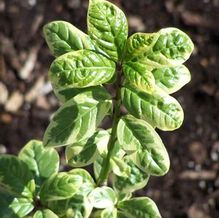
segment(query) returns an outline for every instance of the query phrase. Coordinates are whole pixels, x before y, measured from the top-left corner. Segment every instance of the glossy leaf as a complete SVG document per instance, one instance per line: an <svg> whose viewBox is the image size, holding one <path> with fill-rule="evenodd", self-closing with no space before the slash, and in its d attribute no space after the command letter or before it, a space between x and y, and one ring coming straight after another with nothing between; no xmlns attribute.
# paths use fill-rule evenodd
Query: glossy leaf
<svg viewBox="0 0 219 218"><path fill-rule="evenodd" d="M47 203L50 205L48 207L54 211L59 217L66 218L73 218L71 217L78 218L89 218L93 207L92 206L88 201L87 197L84 197L86 196L75 194L72 198L65 200L55 201Z"/></svg>
<svg viewBox="0 0 219 218"><path fill-rule="evenodd" d="M64 88L80 88L100 85L105 83L109 81L113 76L115 72L115 63L102 55L96 53L92 51L84 50L78 50L80 51L70 52L65 54L55 59L50 68L49 74L49 78L55 89Z"/></svg>
<svg viewBox="0 0 219 218"><path fill-rule="evenodd" d="M25 197L29 199L33 199L33 194L35 190L35 185L32 174L25 163L17 158L17 157L10 155L1 155L0 158L0 191L3 191L8 193L14 196L21 197Z"/></svg>
<svg viewBox="0 0 219 218"><path fill-rule="evenodd" d="M136 191L137 190L143 188L147 184L149 177L149 175L139 169L133 162L133 161L127 158L126 157L125 161L128 166L129 166L130 170L130 175L125 177L124 176L120 176L114 175L113 178L113 186L116 191L117 189L117 193L120 195L123 193L127 194L127 193Z"/></svg>
<svg viewBox="0 0 219 218"><path fill-rule="evenodd" d="M63 21L53 21L44 26L43 30L46 41L50 49L55 56L59 56L68 52L75 51L83 49L93 50L94 46L89 36L82 32L71 24L67 22Z"/></svg>
<svg viewBox="0 0 219 218"><path fill-rule="evenodd" d="M34 218L58 218L58 216L50 210L48 209L43 209L45 210L40 210L36 211L33 217Z"/></svg>
<svg viewBox="0 0 219 218"><path fill-rule="evenodd" d="M60 102L64 103L79 94L91 91L95 89L95 92L102 92L102 90L106 91L105 90L102 86L95 86L97 87L93 87L77 88L68 88L54 89L54 92L59 101L62 101Z"/></svg>
<svg viewBox="0 0 219 218"><path fill-rule="evenodd" d="M131 114L137 118L143 119L150 123L153 126L158 128L162 130L167 130L171 131L180 127L183 121L184 117L183 111L178 101L161 90L157 89L152 93L141 92L137 89L135 89L130 86L125 86L127 87L122 88L122 99L123 103L130 114Z"/></svg>
<svg viewBox="0 0 219 218"><path fill-rule="evenodd" d="M107 131L103 130L99 130L92 136L86 140L82 141L79 142L69 146L66 149L66 155L67 163L72 166L75 167L82 167L88 165L89 165L94 162L94 161L97 157L98 153L97 147L99 146L100 148L102 145L103 144L108 143L109 135L109 133Z"/></svg>
<svg viewBox="0 0 219 218"><path fill-rule="evenodd" d="M145 64L149 66L153 69L165 65L171 66L172 65L179 65L183 63L188 59L191 54L193 50L194 46L190 38L185 33L178 29L174 28L165 28L156 33L149 34L141 33L137 33L133 35L128 39L127 46L127 50L126 61L130 60L134 61L138 61Z"/></svg>
<svg viewBox="0 0 219 218"><path fill-rule="evenodd" d="M138 198L133 198L129 200L123 201L118 204L118 208L124 215L124 217L131 218L137 218L135 217L142 218L161 218L161 216L156 205L150 198L144 197L140 197Z"/></svg>
<svg viewBox="0 0 219 218"><path fill-rule="evenodd" d="M118 8L114 5L109 2L101 0L91 0L89 5L87 22L88 20L88 32L91 38L94 42L96 46L96 50L105 55L109 58L115 61L122 58L124 46L128 35L128 27L127 20L123 12Z"/></svg>
<svg viewBox="0 0 219 218"><path fill-rule="evenodd" d="M94 191L95 185L93 178L91 176L86 170L82 169L74 169L68 172L68 173L73 176L80 177L82 181L82 184L78 190L77 193L78 194L87 196L93 189Z"/></svg>
<svg viewBox="0 0 219 218"><path fill-rule="evenodd" d="M130 62L132 61L128 62L123 65L123 70L126 80L127 81L140 90L148 92L152 92L155 88L155 80L153 74L148 70L147 69L146 65L141 64L137 62Z"/></svg>
<svg viewBox="0 0 219 218"><path fill-rule="evenodd" d="M166 67L154 69L152 72L154 76L157 87L158 86L162 89L169 94L171 94L179 90L180 89L191 80L191 76L189 70L183 65L178 65L180 66L170 67Z"/></svg>
<svg viewBox="0 0 219 218"><path fill-rule="evenodd" d="M74 194L76 194L79 188L81 187L82 183L82 178L79 176L70 174L65 172L61 172L61 173L56 174L51 177L47 180L45 181L41 188L40 193L40 198L43 203L51 201L62 200L71 198Z"/></svg>
<svg viewBox="0 0 219 218"><path fill-rule="evenodd" d="M93 206L94 207L100 209L109 208L113 208L113 207L117 200L116 197L115 192L109 187L104 186L102 187L98 187L93 190L88 196L89 200Z"/></svg>
<svg viewBox="0 0 219 218"><path fill-rule="evenodd" d="M160 176L158 175L164 175L169 170L170 162L168 154L159 136L153 128L146 122L142 120L134 118L133 116L127 115L120 120L118 126L118 130L117 135L119 142L128 153L133 153L138 157L138 153L144 157L137 161L138 165L142 169L149 174Z"/></svg>
<svg viewBox="0 0 219 218"><path fill-rule="evenodd" d="M57 152L57 151L52 148L49 148L45 149L41 141L33 140L32 140L26 144L20 152L19 154L19 158L27 164L29 169L31 170L35 178L35 180L38 186L40 186L44 180L48 178L53 174L58 172L59 166L59 156Z"/></svg>
<svg viewBox="0 0 219 218"><path fill-rule="evenodd" d="M68 101L62 106L59 109L55 114L52 120L45 133L44 138L44 145L48 147L54 146L58 146L69 145L76 142L80 141L92 136L95 132L96 128L107 114L112 107L111 96L106 92L104 88L100 89L95 87L91 90L77 95Z"/></svg>
<svg viewBox="0 0 219 218"><path fill-rule="evenodd" d="M24 217L32 211L34 207L32 203L32 200L26 199L28 198L18 197L4 193L0 191L0 217L5 218L3 217L18 218Z"/></svg>
<svg viewBox="0 0 219 218"><path fill-rule="evenodd" d="M111 158L110 163L112 167L112 170L115 175L125 177L129 177L131 172L130 172L131 170L129 166L122 158L114 156L114 157Z"/></svg>

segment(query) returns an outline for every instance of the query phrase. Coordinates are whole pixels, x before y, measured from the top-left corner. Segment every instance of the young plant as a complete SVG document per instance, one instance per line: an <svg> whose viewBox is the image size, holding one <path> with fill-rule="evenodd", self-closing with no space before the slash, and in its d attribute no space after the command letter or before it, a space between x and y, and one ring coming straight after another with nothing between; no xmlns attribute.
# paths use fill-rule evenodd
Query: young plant
<svg viewBox="0 0 219 218"><path fill-rule="evenodd" d="M150 176L161 176L167 173L170 165L168 154L160 138L155 129L170 131L179 128L183 121L183 111L176 99L170 96L191 80L189 71L183 64L191 55L193 48L193 43L185 33L175 28L166 28L154 33L136 33L128 38L128 25L124 13L114 5L107 1L101 0L90 0L87 19L88 27L88 35L82 32L72 25L64 21L55 21L48 24L44 27L44 34L49 47L56 58L49 69L49 77L55 92L62 105L55 113L46 131L42 142L34 140L29 142L21 151L17 157L10 155L1 155L0 160L0 217L18 217L51 218L55 217L72 218L106 218L160 218L161 216L155 203L149 197L132 197L133 192L146 186ZM54 147L65 147L66 164L77 169L59 173L59 157ZM112 128L106 130L99 128L105 116L112 116ZM86 170L81 168L93 164L94 180ZM111 96L103 84L112 84L115 92ZM107 185L110 180L111 187Z"/></svg>

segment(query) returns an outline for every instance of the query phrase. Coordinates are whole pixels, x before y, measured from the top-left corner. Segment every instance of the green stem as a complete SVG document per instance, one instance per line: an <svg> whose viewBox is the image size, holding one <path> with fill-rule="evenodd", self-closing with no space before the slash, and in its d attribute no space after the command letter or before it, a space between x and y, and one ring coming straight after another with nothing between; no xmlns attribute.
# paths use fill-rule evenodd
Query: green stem
<svg viewBox="0 0 219 218"><path fill-rule="evenodd" d="M110 170L110 161L117 137L117 127L120 117L121 98L120 90L121 84L121 65L118 65L117 68L116 90L116 95L115 97L114 104L113 119L111 136L107 145L108 151L107 155L103 162L103 166L100 173L97 183L98 186L102 185L107 180Z"/></svg>

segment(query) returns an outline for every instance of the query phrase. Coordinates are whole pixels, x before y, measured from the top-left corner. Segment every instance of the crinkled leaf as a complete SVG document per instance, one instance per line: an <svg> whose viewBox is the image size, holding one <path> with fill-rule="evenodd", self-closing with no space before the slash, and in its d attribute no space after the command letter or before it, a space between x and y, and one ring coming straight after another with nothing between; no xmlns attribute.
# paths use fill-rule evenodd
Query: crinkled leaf
<svg viewBox="0 0 219 218"><path fill-rule="evenodd" d="M154 76L157 87L158 86L162 89L169 94L171 94L179 90L180 89L191 80L191 76L189 70L183 65L178 65L180 66L170 67L166 67L154 69L152 72Z"/></svg>
<svg viewBox="0 0 219 218"><path fill-rule="evenodd" d="M94 135L87 139L71 145L67 147L65 152L66 154L67 163L72 166L75 167L82 167L90 164L93 163L97 156L98 152L97 148L98 146L101 147L105 142L107 145L109 137L109 133L107 131L103 130L100 130L95 133L94 134Z"/></svg>
<svg viewBox="0 0 219 218"><path fill-rule="evenodd" d="M91 176L86 170L82 169L74 169L68 172L68 173L73 176L80 177L82 181L82 185L80 187L77 192L77 194L84 195L86 196L88 194L95 188L95 184L93 178Z"/></svg>
<svg viewBox="0 0 219 218"><path fill-rule="evenodd" d="M89 195L88 198L89 200L93 206L94 207L100 209L109 208L113 208L113 207L116 202L117 201L115 192L109 187L104 186L102 187L98 187L93 190Z"/></svg>
<svg viewBox="0 0 219 218"><path fill-rule="evenodd" d="M153 68L161 67L165 65L179 65L185 62L190 56L193 50L194 46L189 36L180 30L176 28L165 28L156 33L149 34L141 33L137 33L131 36L128 40L127 44L126 61L130 60L134 61L138 61L147 65Z"/></svg>
<svg viewBox="0 0 219 218"><path fill-rule="evenodd" d="M94 42L96 46L96 50L110 58L116 61L122 58L124 46L128 35L128 27L127 20L123 12L118 8L114 5L109 2L101 0L91 0L89 5L88 14L88 32L91 38Z"/></svg>
<svg viewBox="0 0 219 218"><path fill-rule="evenodd" d="M43 203L51 201L62 200L71 198L74 194L76 194L78 190L81 186L83 183L82 177L78 175L72 175L68 173L64 172L62 172L52 176L44 182L44 183L41 188L40 193L40 198Z"/></svg>
<svg viewBox="0 0 219 218"><path fill-rule="evenodd" d="M141 158L137 163L143 170L149 174L160 176L158 175L164 175L169 169L170 163L168 154L165 147L162 142L159 136L154 129L148 123L143 120L137 119L130 115L128 115L119 120L117 135L119 142L128 153L133 153L134 151L137 157L137 153L141 155L144 159Z"/></svg>
<svg viewBox="0 0 219 218"><path fill-rule="evenodd" d="M161 216L158 209L156 205L150 198L144 197L140 197L138 198L133 198L129 200L123 201L118 204L118 209L125 215L120 217L135 218L161 218Z"/></svg>
<svg viewBox="0 0 219 218"><path fill-rule="evenodd" d="M127 194L127 193L136 191L137 190L143 188L147 184L149 177L149 175L139 169L133 162L133 161L127 158L125 158L125 161L128 166L129 166L130 170L130 175L125 177L124 176L120 176L114 175L113 178L113 186L116 191L117 189L117 191L119 195L123 193Z"/></svg>
<svg viewBox="0 0 219 218"><path fill-rule="evenodd" d="M34 207L31 200L21 197L16 197L12 195L7 194L0 191L0 217L4 218L5 217L16 218L20 218L24 217L32 211Z"/></svg>
<svg viewBox="0 0 219 218"><path fill-rule="evenodd" d="M53 211L60 217L67 218L73 218L71 217L78 218L89 218L93 207L92 206L88 201L87 197L86 197L82 195L77 195L77 194L72 197L72 198L65 200L56 201L50 202L48 203L48 207Z"/></svg>
<svg viewBox="0 0 219 218"><path fill-rule="evenodd" d="M46 41L51 51L55 56L59 56L68 52L75 51L83 49L93 50L94 46L89 36L82 32L71 24L67 22L63 21L53 21L44 26L43 30Z"/></svg>
<svg viewBox="0 0 219 218"><path fill-rule="evenodd" d="M59 166L59 156L56 150L52 148L44 148L44 147L41 141L33 140L32 140L26 144L20 152L19 155L19 159L23 160L28 166L28 167L33 173L37 185L40 186L44 180L48 178L53 174L58 172Z"/></svg>
<svg viewBox="0 0 219 218"><path fill-rule="evenodd" d="M28 168L27 164L20 160L16 157L11 155L1 155L0 158L0 191L3 191L15 196L19 197L20 196L25 197L29 199L33 199L33 194L35 190L35 185L31 171Z"/></svg>
<svg viewBox="0 0 219 218"><path fill-rule="evenodd" d="M91 136L95 133L97 127L110 110L112 106L111 97L104 88L99 88L93 87L93 89L91 90L77 95L73 98L68 101L62 106L59 109L55 114L52 120L45 133L44 138L44 145L48 147L54 146L58 146L69 145L78 141L83 140Z"/></svg>
<svg viewBox="0 0 219 218"><path fill-rule="evenodd" d="M155 86L155 80L153 75L150 70L148 70L146 65L138 63L139 62L132 62L130 61L124 64L123 65L123 70L126 80L134 86L143 91L150 92L154 90Z"/></svg>
<svg viewBox="0 0 219 218"><path fill-rule="evenodd" d="M115 63L102 55L96 53L92 51L84 50L78 50L80 51L70 52L65 54L55 59L50 68L49 77L55 89L64 88L80 88L100 85L105 83L110 80L113 76L115 72Z"/></svg>
<svg viewBox="0 0 219 218"><path fill-rule="evenodd" d="M48 209L43 209L45 210L40 210L36 211L33 217L34 218L58 218L58 216L50 210Z"/></svg>
<svg viewBox="0 0 219 218"><path fill-rule="evenodd" d="M177 100L167 94L163 91L157 88L153 93L142 92L138 90L126 85L126 87L122 88L122 100L124 105L129 112L131 114L137 118L143 119L150 123L153 126L158 128L162 130L168 130L170 131L179 128L183 122L184 116L183 110Z"/></svg>

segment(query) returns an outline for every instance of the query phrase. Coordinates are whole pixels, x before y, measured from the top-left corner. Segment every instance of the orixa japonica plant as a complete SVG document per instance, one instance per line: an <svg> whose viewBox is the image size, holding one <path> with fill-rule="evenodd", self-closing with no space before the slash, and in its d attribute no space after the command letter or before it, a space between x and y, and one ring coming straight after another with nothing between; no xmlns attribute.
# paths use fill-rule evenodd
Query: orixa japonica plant
<svg viewBox="0 0 219 218"><path fill-rule="evenodd" d="M161 216L155 203L149 197L132 197L133 192L146 186L150 176L161 176L167 173L170 165L168 154L160 138L155 129L171 131L180 127L183 121L183 111L176 99L169 96L190 81L190 72L183 64L190 56L194 46L189 37L183 32L175 28L166 28L154 33L135 33L128 38L128 26L126 18L122 11L110 2L102 0L90 0L87 19L88 29L88 35L82 32L68 22L62 21L55 21L48 24L44 27L44 34L49 47L56 58L49 69L49 78L53 86L54 92L61 103L61 107L56 111L45 133L43 141L32 140L22 149L17 157L10 155L0 155L0 217L4 218L9 217L60 218L160 218ZM67 164L75 169L59 173L59 156L54 147L65 147L65 155ZM110 116L112 120L112 127L106 130L100 128L101 123L106 116ZM94 178L86 170L81 168L93 164ZM115 93L109 94L104 85L112 83Z"/></svg>

